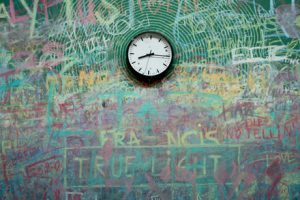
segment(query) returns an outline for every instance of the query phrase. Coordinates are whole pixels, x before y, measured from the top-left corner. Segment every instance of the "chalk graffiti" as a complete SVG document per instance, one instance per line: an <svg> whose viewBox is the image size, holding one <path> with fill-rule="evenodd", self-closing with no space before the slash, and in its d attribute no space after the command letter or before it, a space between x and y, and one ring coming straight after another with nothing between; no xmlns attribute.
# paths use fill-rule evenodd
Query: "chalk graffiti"
<svg viewBox="0 0 300 200"><path fill-rule="evenodd" d="M63 199L67 200L102 199L156 200L209 199L300 199L299 149L300 145L300 36L300 2L296 0L245 1L233 0L126 0L8 0L0 3L0 199ZM159 31L168 38L174 49L173 70L160 82L153 85L141 84L126 71L126 47L134 36L145 31Z"/></svg>

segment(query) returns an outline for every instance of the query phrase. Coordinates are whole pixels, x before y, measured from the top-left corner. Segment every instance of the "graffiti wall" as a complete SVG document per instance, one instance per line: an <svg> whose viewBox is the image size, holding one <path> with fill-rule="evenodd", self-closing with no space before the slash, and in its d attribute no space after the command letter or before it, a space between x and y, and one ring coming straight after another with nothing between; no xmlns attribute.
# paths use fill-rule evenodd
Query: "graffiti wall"
<svg viewBox="0 0 300 200"><path fill-rule="evenodd" d="M156 200L273 199L300 199L300 0L295 0L0 0L0 187L0 200L33 200ZM166 36L172 44L174 52L173 71L162 80L154 85L141 84L127 72L126 49L133 37L145 31L156 31Z"/></svg>

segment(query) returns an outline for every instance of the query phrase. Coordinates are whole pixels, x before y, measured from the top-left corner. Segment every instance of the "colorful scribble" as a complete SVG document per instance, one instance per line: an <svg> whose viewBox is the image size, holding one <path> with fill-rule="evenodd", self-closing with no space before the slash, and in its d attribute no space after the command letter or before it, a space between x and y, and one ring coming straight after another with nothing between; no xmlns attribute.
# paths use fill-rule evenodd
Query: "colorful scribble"
<svg viewBox="0 0 300 200"><path fill-rule="evenodd" d="M3 0L0 4L0 199L106 200L116 199L141 200L260 199L300 199L300 4L299 0L135 0ZM174 49L173 71L160 82L153 85L142 84L133 78L126 69L126 47L134 36L145 31L159 31L168 38Z"/></svg>

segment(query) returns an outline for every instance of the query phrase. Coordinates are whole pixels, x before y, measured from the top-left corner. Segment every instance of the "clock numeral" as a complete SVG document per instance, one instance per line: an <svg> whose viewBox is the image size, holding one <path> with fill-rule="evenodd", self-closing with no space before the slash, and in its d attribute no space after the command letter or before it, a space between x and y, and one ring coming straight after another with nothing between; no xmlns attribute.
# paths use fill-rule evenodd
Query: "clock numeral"
<svg viewBox="0 0 300 200"><path fill-rule="evenodd" d="M159 40L160 43L161 39L161 37Z"/></svg>
<svg viewBox="0 0 300 200"><path fill-rule="evenodd" d="M149 76L150 72L148 69L148 74Z"/></svg>
<svg viewBox="0 0 300 200"><path fill-rule="evenodd" d="M132 45L136 46L138 45L134 44Z"/></svg>
<svg viewBox="0 0 300 200"><path fill-rule="evenodd" d="M166 48L168 48L168 46L163 47Z"/></svg>
<svg viewBox="0 0 300 200"><path fill-rule="evenodd" d="M163 64L164 66L168 66L164 63Z"/></svg>
<svg viewBox="0 0 300 200"><path fill-rule="evenodd" d="M138 70L141 71L143 69L141 68Z"/></svg>
<svg viewBox="0 0 300 200"><path fill-rule="evenodd" d="M143 41L143 37L141 37L142 42Z"/></svg>
<svg viewBox="0 0 300 200"><path fill-rule="evenodd" d="M152 39L152 35L150 35L150 39Z"/></svg>
<svg viewBox="0 0 300 200"><path fill-rule="evenodd" d="M157 68L157 73L159 73L159 70Z"/></svg>
<svg viewBox="0 0 300 200"><path fill-rule="evenodd" d="M134 55L134 53L129 53L132 55Z"/></svg>
<svg viewBox="0 0 300 200"><path fill-rule="evenodd" d="M134 64L137 62L135 61L133 62L131 63Z"/></svg>

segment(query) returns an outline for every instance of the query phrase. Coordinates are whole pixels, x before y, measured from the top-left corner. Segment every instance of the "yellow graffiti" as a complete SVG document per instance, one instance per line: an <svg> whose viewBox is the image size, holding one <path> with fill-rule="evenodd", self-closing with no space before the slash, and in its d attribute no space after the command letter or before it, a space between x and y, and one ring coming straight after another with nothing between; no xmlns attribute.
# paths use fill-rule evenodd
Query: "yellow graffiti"
<svg viewBox="0 0 300 200"><path fill-rule="evenodd" d="M196 144L219 144L219 143L218 139L213 136L216 135L212 132L206 133L198 132L194 130L190 131L189 131L182 133L177 132L176 135L171 132L167 132L166 134L168 143L168 145L187 146L194 144L191 141L196 142ZM190 143L188 140L190 138Z"/></svg>
<svg viewBox="0 0 300 200"><path fill-rule="evenodd" d="M139 140L135 132L131 132L128 134L129 140L127 141L125 137L126 132L123 132L115 130L111 130L109 131L98 131L99 142L100 146L102 146L107 142L109 138L112 139L114 147L123 146L139 146L140 144L140 138Z"/></svg>
<svg viewBox="0 0 300 200"><path fill-rule="evenodd" d="M202 74L202 81L204 85L203 91L207 93L216 94L220 95L225 101L231 100L235 97L241 92L242 92L242 85L240 84L241 78L240 76L234 74L232 74L236 72L229 72L222 68L217 67L213 67L209 69L204 68Z"/></svg>

